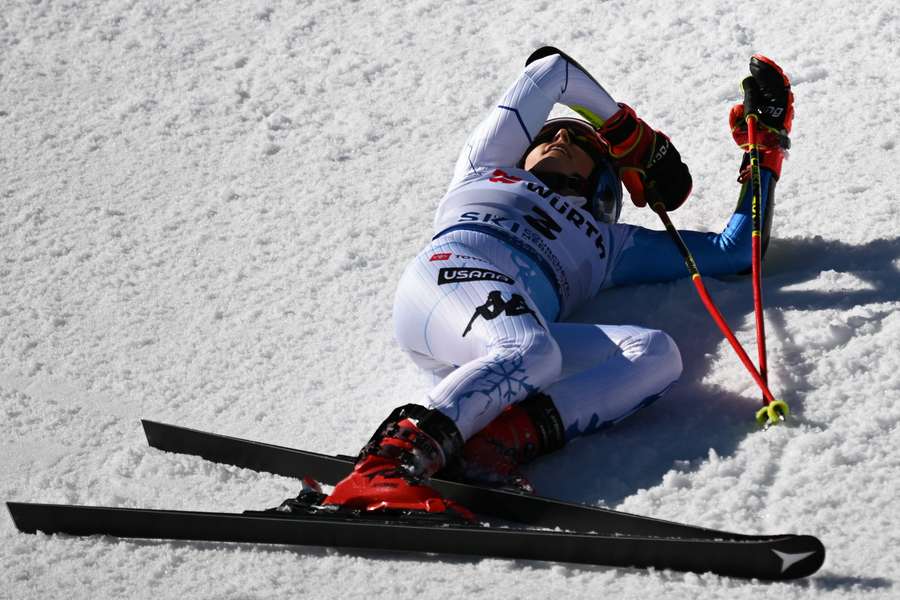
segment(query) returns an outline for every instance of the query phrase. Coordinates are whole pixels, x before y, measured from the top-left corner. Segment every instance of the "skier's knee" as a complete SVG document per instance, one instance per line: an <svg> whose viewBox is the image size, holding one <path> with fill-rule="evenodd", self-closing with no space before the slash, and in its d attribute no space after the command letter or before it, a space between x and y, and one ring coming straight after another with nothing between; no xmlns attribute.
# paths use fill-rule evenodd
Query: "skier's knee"
<svg viewBox="0 0 900 600"><path fill-rule="evenodd" d="M631 360L645 362L652 362L655 368L655 372L663 379L674 381L680 377L682 370L682 362L680 352L675 342L668 334L661 330L643 329L640 334L632 337L622 345L623 354Z"/></svg>
<svg viewBox="0 0 900 600"><path fill-rule="evenodd" d="M648 353L657 358L661 370L665 371L666 378L672 381L678 380L682 372L683 365L679 349L674 340L666 333L660 330L650 330L649 335L650 339L648 343Z"/></svg>

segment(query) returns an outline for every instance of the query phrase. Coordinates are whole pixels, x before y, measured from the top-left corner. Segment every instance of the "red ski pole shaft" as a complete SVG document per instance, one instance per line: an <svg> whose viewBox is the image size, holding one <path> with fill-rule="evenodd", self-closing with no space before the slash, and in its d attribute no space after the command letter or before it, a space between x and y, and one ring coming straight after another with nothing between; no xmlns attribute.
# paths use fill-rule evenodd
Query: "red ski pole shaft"
<svg viewBox="0 0 900 600"><path fill-rule="evenodd" d="M750 158L752 202L751 206L752 222L752 272L754 307L757 337L758 361L760 376L767 383L767 355L765 337L765 326L762 299L761 276L761 261L762 257L761 240L761 179L758 148L756 138L756 127L757 117L754 113L746 117ZM767 404L765 396L762 401Z"/></svg>
<svg viewBox="0 0 900 600"><path fill-rule="evenodd" d="M667 215L665 208L661 203L653 203L652 208L660 217L667 231L679 250L691 275L692 280L705 307L746 368L762 391L766 405L776 400L744 349L736 338L722 315L715 305L704 285L695 261L687 246Z"/></svg>

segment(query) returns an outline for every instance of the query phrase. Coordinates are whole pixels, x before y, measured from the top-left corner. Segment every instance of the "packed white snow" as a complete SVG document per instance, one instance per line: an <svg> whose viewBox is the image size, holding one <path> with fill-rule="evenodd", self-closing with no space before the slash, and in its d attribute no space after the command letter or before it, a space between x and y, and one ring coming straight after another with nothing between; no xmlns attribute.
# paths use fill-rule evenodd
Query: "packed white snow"
<svg viewBox="0 0 900 600"><path fill-rule="evenodd" d="M234 511L275 505L298 490L296 481L148 449L139 425L141 417L322 452L355 453L393 406L421 400L427 385L392 340L391 307L395 284L406 263L430 237L431 220L463 140L537 47L555 44L579 60L614 96L671 136L694 175L693 197L672 218L682 228L719 231L735 206L740 153L730 138L726 120L753 52L761 52L781 63L793 79L796 109L791 155L777 189L774 230L764 278L771 385L794 411L786 426L760 431L752 420L760 393L704 310L689 281L611 290L576 316L579 320L661 327L678 341L686 364L683 379L663 400L607 433L578 441L528 470L541 494L711 527L750 533L801 532L819 536L829 550L824 568L809 580L771 584L712 576L535 562L208 543L178 543L21 534L6 513L0 518L0 597L30 600L53 598L775 598L896 598L900 567L900 207L897 188L900 9L896 0L738 3L724 0L572 2L261 0L257 2L2 0L0 12L0 500ZM750 279L706 280L721 309L753 356L755 337ZM653 213L628 205L623 221L660 228Z"/></svg>

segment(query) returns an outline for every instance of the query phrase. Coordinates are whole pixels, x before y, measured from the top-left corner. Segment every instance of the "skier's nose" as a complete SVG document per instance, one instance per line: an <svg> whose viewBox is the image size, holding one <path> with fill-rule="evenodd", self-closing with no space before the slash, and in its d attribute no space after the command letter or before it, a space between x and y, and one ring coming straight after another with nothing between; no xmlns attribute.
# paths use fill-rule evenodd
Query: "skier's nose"
<svg viewBox="0 0 900 600"><path fill-rule="evenodd" d="M571 141L568 130L564 128L560 128L554 138L554 141L561 141L565 143L570 143Z"/></svg>

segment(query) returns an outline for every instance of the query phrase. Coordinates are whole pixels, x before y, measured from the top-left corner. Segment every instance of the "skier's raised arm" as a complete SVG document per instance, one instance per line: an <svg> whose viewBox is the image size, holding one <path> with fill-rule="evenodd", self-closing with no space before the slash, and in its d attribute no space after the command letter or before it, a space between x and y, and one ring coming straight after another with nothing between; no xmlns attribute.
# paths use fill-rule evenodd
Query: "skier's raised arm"
<svg viewBox="0 0 900 600"><path fill-rule="evenodd" d="M450 189L495 168L523 167L531 171L524 155L532 147L554 104L564 104L578 113L597 129L604 142L624 184L637 207L646 205L645 194L651 191L663 201L668 210L674 210L688 198L692 184L690 174L668 136L649 127L629 106L617 103L602 85L576 61L556 48L543 46L527 59L524 71L498 101L467 140L457 160Z"/></svg>
<svg viewBox="0 0 900 600"><path fill-rule="evenodd" d="M472 176L478 176L488 169L516 167L545 122L554 104L561 103L592 117L595 125L601 124L621 109L609 93L577 63L555 49L547 47L539 50L530 56L522 73L499 99L465 142L455 167L451 188Z"/></svg>

